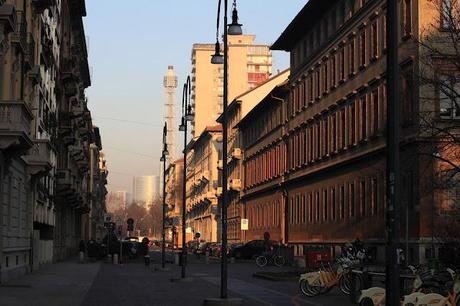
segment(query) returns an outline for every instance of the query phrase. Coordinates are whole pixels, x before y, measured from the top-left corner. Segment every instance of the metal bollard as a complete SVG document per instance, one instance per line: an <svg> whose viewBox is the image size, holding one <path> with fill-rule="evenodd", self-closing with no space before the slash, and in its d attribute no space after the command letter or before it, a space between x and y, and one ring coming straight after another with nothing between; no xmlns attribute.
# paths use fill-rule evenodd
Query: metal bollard
<svg viewBox="0 0 460 306"><path fill-rule="evenodd" d="M147 265L147 268L150 264L150 257L149 255L145 255L144 258L144 263L146 267Z"/></svg>
<svg viewBox="0 0 460 306"><path fill-rule="evenodd" d="M108 254L107 259L107 263L112 263L112 255L110 254Z"/></svg>
<svg viewBox="0 0 460 306"><path fill-rule="evenodd" d="M79 252L79 262L82 263L84 262L85 257L85 253L83 252Z"/></svg>
<svg viewBox="0 0 460 306"><path fill-rule="evenodd" d="M113 264L118 265L118 255L116 252L113 256Z"/></svg>
<svg viewBox="0 0 460 306"><path fill-rule="evenodd" d="M231 256L233 257L230 257L230 263L233 264L235 263L235 257Z"/></svg>
<svg viewBox="0 0 460 306"><path fill-rule="evenodd" d="M174 261L175 265L179 265L180 263L180 255L179 253L175 253L175 256Z"/></svg>
<svg viewBox="0 0 460 306"><path fill-rule="evenodd" d="M205 254L205 263L208 264L210 263L209 254L209 250L207 250Z"/></svg>

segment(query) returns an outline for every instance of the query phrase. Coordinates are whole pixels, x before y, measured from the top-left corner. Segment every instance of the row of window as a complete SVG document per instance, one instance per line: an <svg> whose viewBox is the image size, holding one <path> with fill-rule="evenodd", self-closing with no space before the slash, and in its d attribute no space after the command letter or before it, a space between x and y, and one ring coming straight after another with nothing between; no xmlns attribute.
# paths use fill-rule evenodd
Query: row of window
<svg viewBox="0 0 460 306"><path fill-rule="evenodd" d="M336 53L335 51L325 58L301 80L298 82L291 92L291 98L292 104L289 110L289 114L294 115L298 112L307 107L316 100L320 99L336 88L347 80L353 77L357 73L358 69L363 69L371 62L375 60L382 54L383 50L386 46L385 41L380 38L385 34L384 27L384 17L375 17L369 25L364 25L359 30L357 34L350 35L346 43L341 42L338 47Z"/></svg>
<svg viewBox="0 0 460 306"><path fill-rule="evenodd" d="M249 229L263 229L280 226L281 210L280 201L273 201L271 202L253 205L250 205L247 209L246 215L249 222Z"/></svg>
<svg viewBox="0 0 460 306"><path fill-rule="evenodd" d="M291 66L296 67L307 61L333 34L363 6L365 1L361 0L349 0L347 1L342 1L335 7L330 8L329 13L321 19L297 46L291 56ZM369 24L371 24L368 34L370 38L370 42L369 51L372 56L377 56L379 40L384 46L386 43L386 35L385 8L381 8L378 12L373 12L370 16ZM399 8L400 12L401 38L407 37L412 34L413 21L412 10L412 0L402 0ZM449 11L448 8L452 5L444 5L444 11ZM366 41L365 37L361 40L360 45ZM377 25L376 19L379 19L380 26ZM382 18L375 17L382 14ZM444 16L443 20L448 19ZM362 29L358 30L362 33ZM365 51L361 53L363 56ZM364 36L367 34L361 34Z"/></svg>
<svg viewBox="0 0 460 306"><path fill-rule="evenodd" d="M245 187L249 187L281 175L284 171L285 156L285 152L286 148L284 144L280 143L279 144L261 153L246 161L244 169L245 173Z"/></svg>
<svg viewBox="0 0 460 306"><path fill-rule="evenodd" d="M336 109L325 114L311 122L307 126L300 129L293 133L288 140L289 151L287 168L291 169L312 163L319 159L328 157L333 154L346 149L381 133L383 129L386 96L385 95L385 86L383 83L351 98Z"/></svg>
<svg viewBox="0 0 460 306"><path fill-rule="evenodd" d="M303 225L315 223L322 223L350 219L357 217L376 216L382 211L383 196L382 187L383 180L376 177L368 177L337 185L331 186L313 191L309 191L303 194L296 194L290 197L289 202L289 224L294 225Z"/></svg>
<svg viewBox="0 0 460 306"><path fill-rule="evenodd" d="M272 106L268 109L264 111L261 115L257 116L251 124L245 128L243 139L245 146L248 146L261 138L272 131L277 127L283 122L282 109L281 104L277 102L276 104Z"/></svg>

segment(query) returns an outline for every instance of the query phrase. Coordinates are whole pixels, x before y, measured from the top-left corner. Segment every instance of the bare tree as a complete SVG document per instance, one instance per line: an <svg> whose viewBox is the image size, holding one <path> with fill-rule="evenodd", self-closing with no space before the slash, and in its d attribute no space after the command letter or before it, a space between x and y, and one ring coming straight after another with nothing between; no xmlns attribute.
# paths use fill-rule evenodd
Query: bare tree
<svg viewBox="0 0 460 306"><path fill-rule="evenodd" d="M422 161L426 161L425 167L421 169L424 180L421 187L422 192L421 197L432 193L433 203L437 202L435 230L437 239L443 242L460 244L460 121L460 0L434 0L425 2L434 13L431 23L422 29L417 39L418 47L418 63L416 71L416 75L420 90L418 117L417 137L419 141L419 152Z"/></svg>

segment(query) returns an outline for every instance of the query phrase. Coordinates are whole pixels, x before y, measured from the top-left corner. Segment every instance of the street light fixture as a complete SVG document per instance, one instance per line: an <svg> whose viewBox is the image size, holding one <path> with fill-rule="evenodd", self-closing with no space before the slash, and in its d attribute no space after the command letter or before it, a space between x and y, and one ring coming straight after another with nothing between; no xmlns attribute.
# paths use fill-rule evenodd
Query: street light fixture
<svg viewBox="0 0 460 306"><path fill-rule="evenodd" d="M222 177L222 191L221 206L222 240L221 263L221 287L220 298L228 300L228 294L227 281L228 277L227 260L227 213L228 193L227 189L228 173L227 157L228 137L228 120L227 116L228 96L228 35L241 35L242 31L241 24L238 23L238 14L236 6L236 0L233 1L232 23L228 25L228 0L224 0L224 32L223 39L224 43L223 58L223 99L222 128L223 132L222 143L222 158L223 162ZM211 63L216 64L221 64L218 36L220 20L220 9L222 0L218 0L218 9L216 39L217 39L216 48L216 54L212 55ZM239 299L232 299L233 304L239 304L243 301Z"/></svg>
<svg viewBox="0 0 460 306"><path fill-rule="evenodd" d="M215 54L212 55L211 62L213 64L222 64L224 63L224 59L223 56L220 52L220 44L218 40L215 45Z"/></svg>
<svg viewBox="0 0 460 306"><path fill-rule="evenodd" d="M242 24L239 24L238 21L238 12L236 6L236 0L234 0L232 10L232 23L228 25L228 35L242 35Z"/></svg>
<svg viewBox="0 0 460 306"><path fill-rule="evenodd" d="M183 152L184 156L183 171L182 208L182 238L181 267L181 279L185 279L186 275L186 257L187 253L186 244L186 181L187 161L187 122L193 120L193 116L191 102L191 83L190 76L188 76L183 88L182 105L182 112L181 123L179 127L179 130L184 132L184 147Z"/></svg>
<svg viewBox="0 0 460 306"><path fill-rule="evenodd" d="M165 269L165 229L166 197L166 158L169 154L167 147L167 124L166 121L163 130L163 146L162 155L160 161L164 162L163 163L163 190L162 223L162 258L161 256L162 264L162 269Z"/></svg>

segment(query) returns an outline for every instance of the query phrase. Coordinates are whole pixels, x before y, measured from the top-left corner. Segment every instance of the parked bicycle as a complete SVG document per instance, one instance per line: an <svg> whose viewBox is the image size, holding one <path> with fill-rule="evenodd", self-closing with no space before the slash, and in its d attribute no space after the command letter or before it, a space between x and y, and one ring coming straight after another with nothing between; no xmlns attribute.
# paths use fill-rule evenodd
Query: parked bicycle
<svg viewBox="0 0 460 306"><path fill-rule="evenodd" d="M273 251L265 252L265 253L261 255L256 257L256 264L260 267L264 267L268 265L268 264L272 264L276 266L280 267L285 265L285 260L284 256L280 255L279 248L275 251L271 250Z"/></svg>

